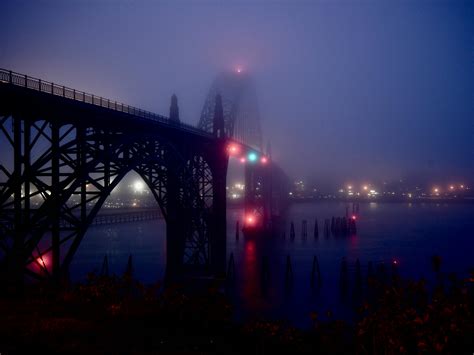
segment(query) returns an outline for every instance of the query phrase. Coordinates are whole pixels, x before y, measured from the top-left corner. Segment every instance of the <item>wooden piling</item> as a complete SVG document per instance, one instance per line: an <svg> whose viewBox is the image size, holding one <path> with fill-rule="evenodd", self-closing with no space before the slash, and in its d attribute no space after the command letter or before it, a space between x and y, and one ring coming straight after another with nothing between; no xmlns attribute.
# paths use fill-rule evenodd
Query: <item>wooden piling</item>
<svg viewBox="0 0 474 355"><path fill-rule="evenodd" d="M305 240L307 239L307 221L305 220L302 221L301 233L302 239Z"/></svg>
<svg viewBox="0 0 474 355"><path fill-rule="evenodd" d="M130 254L128 258L128 260L124 274L126 276L131 278L133 274L133 265L132 254Z"/></svg>
<svg viewBox="0 0 474 355"><path fill-rule="evenodd" d="M317 218L315 219L314 232L314 237L316 240L319 236L319 233L318 222Z"/></svg>
<svg viewBox="0 0 474 355"><path fill-rule="evenodd" d="M295 238L295 230L294 223L292 220L290 227L290 239L292 242Z"/></svg>
<svg viewBox="0 0 474 355"><path fill-rule="evenodd" d="M326 238L328 238L330 234L330 224L329 219L325 219L324 228L324 233Z"/></svg>
<svg viewBox="0 0 474 355"><path fill-rule="evenodd" d="M239 233L240 235L239 226L239 219L238 221L237 219L236 224L235 238L238 242L239 238Z"/></svg>
<svg viewBox="0 0 474 355"><path fill-rule="evenodd" d="M107 253L104 257L101 270L101 276L109 276L109 271L108 258Z"/></svg>

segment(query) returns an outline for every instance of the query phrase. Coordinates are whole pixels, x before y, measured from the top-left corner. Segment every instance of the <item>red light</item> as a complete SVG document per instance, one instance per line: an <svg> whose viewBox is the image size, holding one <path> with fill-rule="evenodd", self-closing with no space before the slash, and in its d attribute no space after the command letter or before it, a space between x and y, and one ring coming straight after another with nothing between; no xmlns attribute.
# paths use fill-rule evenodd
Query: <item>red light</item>
<svg viewBox="0 0 474 355"><path fill-rule="evenodd" d="M257 218L253 215L248 215L247 217L246 215L245 221L247 225L251 226L255 225L256 219Z"/></svg>
<svg viewBox="0 0 474 355"><path fill-rule="evenodd" d="M351 218L353 219L351 220L355 220L358 218L354 215L353 214Z"/></svg>
<svg viewBox="0 0 474 355"><path fill-rule="evenodd" d="M266 164L268 161L267 157L263 156L261 158L261 162L262 164Z"/></svg>
<svg viewBox="0 0 474 355"><path fill-rule="evenodd" d="M232 155L238 154L240 150L240 147L238 145L234 144L230 144L227 148L228 153Z"/></svg>
<svg viewBox="0 0 474 355"><path fill-rule="evenodd" d="M246 162L246 158L245 157L241 157L240 160L241 163L245 163Z"/></svg>
<svg viewBox="0 0 474 355"><path fill-rule="evenodd" d="M397 260L393 260L393 264L396 265L398 264L398 261Z"/></svg>
<svg viewBox="0 0 474 355"><path fill-rule="evenodd" d="M47 257L45 256L39 256L38 258L37 256L36 262L42 267L46 267L47 265Z"/></svg>

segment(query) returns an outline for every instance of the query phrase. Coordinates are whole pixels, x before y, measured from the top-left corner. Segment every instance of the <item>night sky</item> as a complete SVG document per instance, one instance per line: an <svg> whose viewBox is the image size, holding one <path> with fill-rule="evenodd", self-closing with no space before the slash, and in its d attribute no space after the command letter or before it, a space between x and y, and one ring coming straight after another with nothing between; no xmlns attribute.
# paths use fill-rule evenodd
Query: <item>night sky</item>
<svg viewBox="0 0 474 355"><path fill-rule="evenodd" d="M429 181L474 180L474 2L442 1L254 1L248 2L218 1L35 1L3 0L0 5L0 66L167 115L172 93L178 94L181 120L196 125L208 90L217 72L241 66L253 75L257 86L265 141L270 140L275 158L292 176L337 181L391 179L418 177Z"/></svg>

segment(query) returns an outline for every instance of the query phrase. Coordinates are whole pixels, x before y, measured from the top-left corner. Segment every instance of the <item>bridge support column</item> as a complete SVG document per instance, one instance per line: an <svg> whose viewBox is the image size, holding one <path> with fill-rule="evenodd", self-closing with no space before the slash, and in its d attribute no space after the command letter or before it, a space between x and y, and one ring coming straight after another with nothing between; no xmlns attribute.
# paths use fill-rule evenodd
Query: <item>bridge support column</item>
<svg viewBox="0 0 474 355"><path fill-rule="evenodd" d="M23 285L23 271L25 255L24 250L24 215L22 209L22 190L22 185L21 180L23 164L22 163L22 153L21 120L17 117L13 117L13 156L14 160L13 165L14 167L12 179L13 183L13 196L14 200L13 204L14 214L14 235L12 250L10 256L7 255L7 263L8 293L13 294L20 292Z"/></svg>
<svg viewBox="0 0 474 355"><path fill-rule="evenodd" d="M172 173L176 170L176 163L170 158L168 162L168 169L166 185L167 197L167 202L166 209L167 213L166 224L166 260L165 283L169 285L170 283L180 280L178 279L182 276L183 270L184 237L185 239L183 224L189 221L184 222L184 217L180 211L179 189L180 189L176 175Z"/></svg>
<svg viewBox="0 0 474 355"><path fill-rule="evenodd" d="M226 211L227 211L226 204L226 179L227 175L228 159L224 156L219 161L214 169L213 178L213 219L214 217L213 230L211 244L211 266L216 276L224 276L226 272L226 242L227 234ZM225 151L225 149L220 147L221 151Z"/></svg>

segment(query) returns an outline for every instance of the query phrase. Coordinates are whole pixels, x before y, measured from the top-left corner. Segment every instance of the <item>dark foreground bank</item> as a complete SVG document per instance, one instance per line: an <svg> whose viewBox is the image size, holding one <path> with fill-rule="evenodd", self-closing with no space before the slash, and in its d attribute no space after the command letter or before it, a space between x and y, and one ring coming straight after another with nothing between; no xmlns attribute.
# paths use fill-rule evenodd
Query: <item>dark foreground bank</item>
<svg viewBox="0 0 474 355"><path fill-rule="evenodd" d="M256 320L236 325L232 320L232 308L225 295L225 283L213 283L192 292L179 286L163 289L160 284L144 286L127 275L120 277L99 276L90 274L86 283L73 286L55 295L45 286L39 285L27 289L23 298L1 298L0 303L0 351L1 355L27 353L57 354L61 353L84 354L124 353L139 354L166 353L177 354L303 354L326 353L393 354L397 353L418 354L432 353L471 354L474 350L474 276L459 281L454 275L444 277L440 275L437 285L429 291L423 281L414 282L400 279L397 275L388 281L369 279L370 290L367 297L354 304L358 311L358 320L353 324L331 319L331 314L308 314L313 324L311 329L297 329L284 322Z"/></svg>

